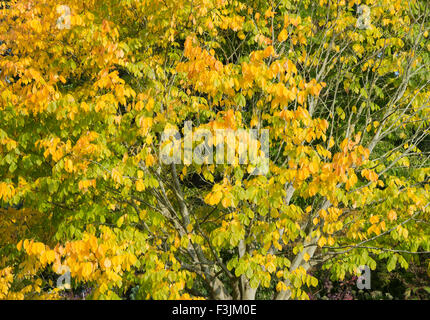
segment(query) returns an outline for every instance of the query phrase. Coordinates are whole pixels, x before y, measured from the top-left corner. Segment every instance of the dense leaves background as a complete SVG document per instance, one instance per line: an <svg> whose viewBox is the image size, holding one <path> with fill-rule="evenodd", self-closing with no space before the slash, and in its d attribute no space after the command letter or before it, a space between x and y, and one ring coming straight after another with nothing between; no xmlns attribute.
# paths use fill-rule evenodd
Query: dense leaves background
<svg viewBox="0 0 430 320"><path fill-rule="evenodd" d="M2 299L126 299L316 299L378 298L388 293L394 298L427 298L430 243L430 152L429 123L430 79L429 2L422 0L316 0L245 1L209 0L177 1L163 0L65 1L72 15L57 10L57 0L14 0L0 3L0 294ZM192 163L168 164L160 161L159 150L173 145L161 138L166 129L178 130L183 143L186 120L197 130L267 129L270 133L269 172L265 175L252 175L255 163L239 163L237 155L233 164ZM359 265L370 266L375 287L368 293L353 292L352 280ZM225 145L235 152L253 139L239 135ZM57 278L70 269L72 291L56 285ZM70 23L70 28L57 28L60 15ZM258 144L252 148L261 156L265 153ZM210 145L219 144L218 138L205 141Z"/></svg>

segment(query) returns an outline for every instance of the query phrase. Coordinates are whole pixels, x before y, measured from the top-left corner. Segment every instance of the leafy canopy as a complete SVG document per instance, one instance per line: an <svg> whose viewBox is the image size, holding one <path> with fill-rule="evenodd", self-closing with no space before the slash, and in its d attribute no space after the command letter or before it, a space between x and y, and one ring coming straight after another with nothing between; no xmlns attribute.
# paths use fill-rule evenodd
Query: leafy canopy
<svg viewBox="0 0 430 320"><path fill-rule="evenodd" d="M290 0L274 1L200 0L186 1L160 0L66 0L71 16L57 11L58 0L14 0L0 4L0 206L0 298L19 299L60 298L64 288L56 288L57 277L69 268L73 287L91 287L91 299L118 299L128 296L131 288L136 299L176 299L180 298L251 299L258 297L308 299L307 291L319 281L308 272L314 267L328 267L338 280L354 273L361 264L376 268L376 261L387 263L387 268L408 267L408 263L430 249L429 208L430 149L429 130L430 69L429 2L416 0ZM164 164L159 157L162 133L167 127L184 133L184 121L192 121L194 129L268 129L270 134L269 171L266 175L252 175L255 166L235 160L232 164L206 163ZM57 27L61 14L70 23L70 27ZM244 141L239 139L232 147L238 149ZM358 9L363 3L369 10Z"/></svg>

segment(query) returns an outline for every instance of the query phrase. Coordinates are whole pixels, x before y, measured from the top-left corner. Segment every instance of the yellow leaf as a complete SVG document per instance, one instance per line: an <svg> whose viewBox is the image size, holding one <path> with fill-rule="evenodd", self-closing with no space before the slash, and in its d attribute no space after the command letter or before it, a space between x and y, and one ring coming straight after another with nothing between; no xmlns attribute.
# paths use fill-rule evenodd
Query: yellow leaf
<svg viewBox="0 0 430 320"><path fill-rule="evenodd" d="M154 106L154 99L152 98L150 98L147 103L146 108L148 111L152 111L152 110Z"/></svg>
<svg viewBox="0 0 430 320"><path fill-rule="evenodd" d="M124 222L124 216L122 216L117 220L117 225L119 229L123 224Z"/></svg>
<svg viewBox="0 0 430 320"><path fill-rule="evenodd" d="M225 208L226 208L230 207L231 203L231 199L227 197L225 197L224 199L223 197L222 204L224 207Z"/></svg>
<svg viewBox="0 0 430 320"><path fill-rule="evenodd" d="M48 263L50 263L54 261L56 256L54 251L52 250L48 250L46 253L46 259Z"/></svg>
<svg viewBox="0 0 430 320"><path fill-rule="evenodd" d="M17 250L20 251L21 251L22 246L23 244L23 240L22 240L18 242L17 246Z"/></svg>
<svg viewBox="0 0 430 320"><path fill-rule="evenodd" d="M310 256L307 252L303 254L305 255L303 257L306 262L309 261L310 257Z"/></svg>
<svg viewBox="0 0 430 320"><path fill-rule="evenodd" d="M122 179L122 176L119 171L115 168L113 169L112 170L112 178L115 182L120 183L121 183Z"/></svg>
<svg viewBox="0 0 430 320"><path fill-rule="evenodd" d="M377 181L379 177L378 174L373 171L371 171L370 174L370 180L373 181Z"/></svg>
<svg viewBox="0 0 430 320"><path fill-rule="evenodd" d="M279 33L278 37L278 41L281 42L285 41L288 37L288 33L286 29L284 29Z"/></svg>
<svg viewBox="0 0 430 320"><path fill-rule="evenodd" d="M207 195L205 199L205 202L211 205L215 205L219 203L221 199L222 195L222 192L218 191L216 192L212 192Z"/></svg>
<svg viewBox="0 0 430 320"><path fill-rule="evenodd" d="M255 116L253 116L251 120L250 126L252 127L256 127L257 126L259 121L257 117Z"/></svg>
<svg viewBox="0 0 430 320"><path fill-rule="evenodd" d="M103 266L107 269L111 267L111 262L109 258L105 258L107 259L104 259Z"/></svg>
<svg viewBox="0 0 430 320"><path fill-rule="evenodd" d="M145 217L147 212L145 211L147 210L142 210L141 212L140 210L139 217L142 221Z"/></svg>
<svg viewBox="0 0 430 320"><path fill-rule="evenodd" d="M287 288L284 282L280 281L280 283L279 281L276 287L276 289L279 293L281 291L285 291Z"/></svg>
<svg viewBox="0 0 430 320"><path fill-rule="evenodd" d="M89 240L90 247L93 252L96 252L98 247L98 242L96 237L95 236L91 236Z"/></svg>
<svg viewBox="0 0 430 320"><path fill-rule="evenodd" d="M143 191L145 190L145 186L142 180L140 179L136 181L136 189L138 192Z"/></svg>
<svg viewBox="0 0 430 320"><path fill-rule="evenodd" d="M275 52L273 46L270 46L266 47L264 51L264 55L266 58L270 56L274 56L275 54Z"/></svg>
<svg viewBox="0 0 430 320"><path fill-rule="evenodd" d="M73 172L73 162L69 159L68 158L65 162L65 170L70 173Z"/></svg>
<svg viewBox="0 0 430 320"><path fill-rule="evenodd" d="M373 224L375 224L379 222L379 216L373 216L371 217L370 217L369 221Z"/></svg>
<svg viewBox="0 0 430 320"><path fill-rule="evenodd" d="M43 243L37 242L38 243L34 243L32 247L32 250L31 250L34 255L42 254L45 250L45 245Z"/></svg>
<svg viewBox="0 0 430 320"><path fill-rule="evenodd" d="M27 249L27 248L29 244L29 243L28 239L25 239L23 243L23 246L26 251Z"/></svg>
<svg viewBox="0 0 430 320"><path fill-rule="evenodd" d="M335 143L333 137L331 137L329 141L328 147L329 149L334 146Z"/></svg>
<svg viewBox="0 0 430 320"><path fill-rule="evenodd" d="M388 213L388 215L387 215L389 220L392 221L396 220L397 219L397 215L395 211L394 210L390 210Z"/></svg>
<svg viewBox="0 0 430 320"><path fill-rule="evenodd" d="M92 264L89 262L88 262L84 264L82 268L81 275L82 273L82 277L86 278L91 275L92 271Z"/></svg>
<svg viewBox="0 0 430 320"><path fill-rule="evenodd" d="M326 239L325 237L321 237L318 241L318 246L323 247L326 243Z"/></svg>
<svg viewBox="0 0 430 320"><path fill-rule="evenodd" d="M309 165L309 170L312 174L317 172L319 168L319 167L317 162L311 162Z"/></svg>

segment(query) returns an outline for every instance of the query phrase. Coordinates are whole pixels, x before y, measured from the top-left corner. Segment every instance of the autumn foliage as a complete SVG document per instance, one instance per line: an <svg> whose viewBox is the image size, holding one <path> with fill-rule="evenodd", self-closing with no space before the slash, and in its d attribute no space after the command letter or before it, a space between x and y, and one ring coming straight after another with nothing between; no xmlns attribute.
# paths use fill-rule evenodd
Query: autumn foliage
<svg viewBox="0 0 430 320"><path fill-rule="evenodd" d="M135 299L253 299L263 297L278 299L308 299L308 291L319 283L309 272L313 268L328 268L337 280L356 274L358 265L367 265L374 271L377 262L386 264L388 270L407 268L409 263L430 249L430 137L430 77L429 2L422 0L291 0L287 1L189 0L65 0L63 4L53 0L13 0L0 3L0 240L0 299L61 299L67 290L84 286L90 289L89 299L123 299L133 291ZM169 128L184 132L184 121L192 121L192 130L245 129L270 130L269 169L266 175L252 175L255 166L235 160L232 164L198 163L165 164L159 158L163 131ZM57 287L56 281L67 269L71 272L71 287ZM60 4L70 8L70 16L56 10ZM71 26L58 28L60 15ZM232 146L237 151L245 141L238 138ZM365 4L370 11L358 9ZM210 140L210 146L221 142Z"/></svg>

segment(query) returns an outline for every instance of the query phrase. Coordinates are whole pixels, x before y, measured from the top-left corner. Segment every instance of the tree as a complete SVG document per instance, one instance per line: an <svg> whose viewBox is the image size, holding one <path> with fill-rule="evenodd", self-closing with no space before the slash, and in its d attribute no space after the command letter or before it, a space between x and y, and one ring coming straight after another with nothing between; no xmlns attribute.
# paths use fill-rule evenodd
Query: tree
<svg viewBox="0 0 430 320"><path fill-rule="evenodd" d="M0 60L1 77L10 81L0 81L0 200L4 206L22 203L24 210L8 210L1 217L1 227L16 228L16 237L5 237L0 264L0 298L60 298L63 288L55 288L56 277L69 268L73 286L84 285L92 289L91 299L112 299L125 297L132 289L135 299L211 298L216 299L253 299L261 297L277 299L308 299L307 290L319 282L308 272L313 268L327 267L340 280L364 264L375 270L376 261L386 261L388 270L407 266L409 261L430 250L429 207L429 121L430 77L429 2L416 0L229 1L225 0L161 1L150 0L94 1L66 0L70 15L53 0L33 1L14 0L0 13L0 52L12 52ZM163 131L176 130L183 145L187 130L205 130L215 136L215 129L269 129L269 155L257 141L252 150L270 157L268 173L254 175L255 164L241 163L238 153L250 136L206 138L206 147L224 143L236 152L231 164L211 162L221 151L215 153L202 162L165 163L160 156L160 149L172 147L174 141L163 141Z"/></svg>

